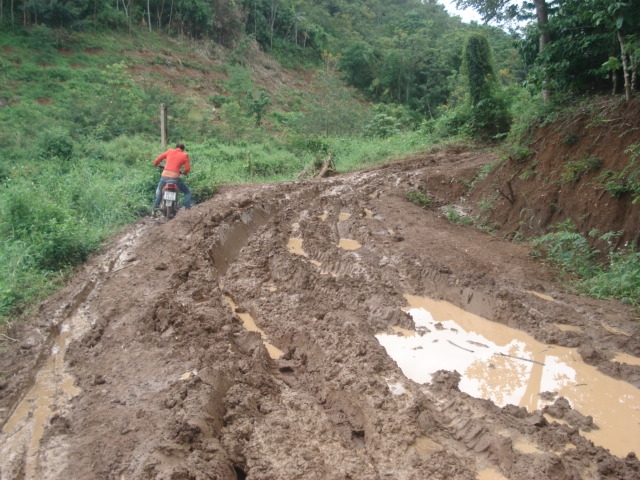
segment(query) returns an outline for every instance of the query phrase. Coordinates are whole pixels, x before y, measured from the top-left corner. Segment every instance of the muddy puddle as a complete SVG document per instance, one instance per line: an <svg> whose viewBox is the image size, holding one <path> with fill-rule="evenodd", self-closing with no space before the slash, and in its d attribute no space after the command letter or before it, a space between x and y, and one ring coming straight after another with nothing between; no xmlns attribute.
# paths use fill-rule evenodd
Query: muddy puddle
<svg viewBox="0 0 640 480"><path fill-rule="evenodd" d="M382 333L375 336L409 379L419 383L430 383L432 374L439 370L455 370L462 375L459 389L477 398L489 399L499 406L510 404L525 407L530 412L552 404L559 396L567 399L573 408L583 415L593 417L594 430L581 432L584 436L618 456L623 456L640 446L640 391L628 383L616 380L602 374L595 368L584 363L576 350L553 345L544 345L522 332L469 313L448 303L420 297L405 295L409 305L408 310L415 324L415 330L394 329L392 333Z"/></svg>
<svg viewBox="0 0 640 480"><path fill-rule="evenodd" d="M283 356L284 352L269 342L265 333L265 332L258 327L252 315L244 311L244 309L240 308L236 305L231 297L225 295L225 299L233 312L243 322L243 326L247 331L260 333L263 343L271 359L277 359Z"/></svg>

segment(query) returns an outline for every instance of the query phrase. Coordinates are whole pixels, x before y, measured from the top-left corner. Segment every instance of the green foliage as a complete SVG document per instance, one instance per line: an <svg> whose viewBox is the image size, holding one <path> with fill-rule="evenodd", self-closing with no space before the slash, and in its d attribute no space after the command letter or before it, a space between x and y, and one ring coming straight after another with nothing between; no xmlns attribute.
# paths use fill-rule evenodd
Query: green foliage
<svg viewBox="0 0 640 480"><path fill-rule="evenodd" d="M464 56L464 70L468 79L470 100L473 107L477 106L480 102L486 99L491 98L496 80L494 71L491 48L486 36L479 33L473 33L468 38L465 45Z"/></svg>
<svg viewBox="0 0 640 480"><path fill-rule="evenodd" d="M353 43L344 50L340 58L339 66L349 82L356 87L364 90L368 89L371 85L375 76L374 70L376 59L375 53L372 47L365 42L359 41Z"/></svg>
<svg viewBox="0 0 640 480"><path fill-rule="evenodd" d="M230 100L231 99L227 96L223 95L212 95L214 96L210 96L208 100L212 104L217 108L219 108Z"/></svg>
<svg viewBox="0 0 640 480"><path fill-rule="evenodd" d="M399 133L400 131L400 122L395 118L380 112L379 114L375 115L371 122L364 126L364 132L365 136L384 138L390 137Z"/></svg>
<svg viewBox="0 0 640 480"><path fill-rule="evenodd" d="M288 140L287 149L294 153L309 153L315 155L326 155L329 151L329 144L325 139L313 136L299 135L295 135Z"/></svg>
<svg viewBox="0 0 640 480"><path fill-rule="evenodd" d="M636 251L635 246L632 245L622 251L609 253L609 267L596 273L593 277L582 280L578 285L579 290L583 293L594 298L609 299L619 299L623 302L635 306L640 305L640 252Z"/></svg>
<svg viewBox="0 0 640 480"><path fill-rule="evenodd" d="M582 277L591 277L597 272L596 256L598 252L592 248L586 238L581 234L575 231L574 226L570 219L553 227L555 231L533 239L531 255L537 258L543 257L567 271L578 275Z"/></svg>
<svg viewBox="0 0 640 480"><path fill-rule="evenodd" d="M268 107L271 103L271 98L263 88L258 93L248 92L247 97L247 108L249 115L255 118L255 126L258 127L262 125L262 119L266 113Z"/></svg>
<svg viewBox="0 0 640 480"><path fill-rule="evenodd" d="M472 133L481 138L491 139L496 137L501 134L505 134L509 131L512 119L509 111L509 107L504 97L494 96L496 97L486 98L478 102L474 107L472 113L471 129Z"/></svg>
<svg viewBox="0 0 640 480"><path fill-rule="evenodd" d="M508 132L511 124L511 117L509 111L509 103L505 95L500 95L494 69L494 63L491 47L486 36L479 33L474 33L469 36L465 45L463 70L467 76L471 109L469 121L471 133L477 137L489 139Z"/></svg>
<svg viewBox="0 0 640 480"><path fill-rule="evenodd" d="M38 52L36 58L38 62L48 63L52 61L55 53L56 39L55 33L52 29L45 25L36 25L30 31L27 45L34 51Z"/></svg>
<svg viewBox="0 0 640 480"><path fill-rule="evenodd" d="M622 171L605 170L595 179L613 198L619 198L626 194L630 194L634 204L640 201L640 166L637 161L640 156L640 143L635 143L626 148L625 153L630 154L631 160Z"/></svg>
<svg viewBox="0 0 640 480"><path fill-rule="evenodd" d="M225 87L238 99L249 93L253 85L251 70L245 66L235 65L227 66L227 73L229 80L225 83Z"/></svg>
<svg viewBox="0 0 640 480"><path fill-rule="evenodd" d="M453 205L448 205L445 209L444 213L446 219L452 223L459 225L467 226L471 226L473 224L473 220L460 209Z"/></svg>
<svg viewBox="0 0 640 480"><path fill-rule="evenodd" d="M432 203L431 199L420 190L408 190L406 193L406 198L411 202L419 206L427 208L431 207Z"/></svg>
<svg viewBox="0 0 640 480"><path fill-rule="evenodd" d="M582 159L568 162L564 164L564 169L560 179L564 183L569 183L576 182L585 174L593 170L601 169L602 165L602 159L598 157L587 155Z"/></svg>
<svg viewBox="0 0 640 480"><path fill-rule="evenodd" d="M71 137L67 131L61 128L54 128L44 131L39 137L39 145L42 151L41 157L53 158L61 160L68 160L72 158L74 147L74 143Z"/></svg>
<svg viewBox="0 0 640 480"><path fill-rule="evenodd" d="M580 293L596 298L607 299L617 299L625 303L636 306L640 304L640 254L637 250L635 244L627 245L620 249L614 249L612 240L619 235L613 232L600 236L597 240L607 245L608 250L606 262L602 263L596 260L600 252L596 248L592 247L585 236L576 232L570 219L555 226L556 231L534 239L532 253L533 257L544 257L564 270L578 276L575 285ZM590 237L598 237L598 231L590 232Z"/></svg>

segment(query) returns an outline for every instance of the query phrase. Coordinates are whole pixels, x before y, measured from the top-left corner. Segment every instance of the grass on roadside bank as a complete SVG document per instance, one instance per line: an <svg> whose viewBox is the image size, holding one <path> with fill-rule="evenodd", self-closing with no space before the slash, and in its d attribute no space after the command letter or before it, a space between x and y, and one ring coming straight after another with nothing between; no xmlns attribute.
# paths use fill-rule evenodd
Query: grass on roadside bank
<svg viewBox="0 0 640 480"><path fill-rule="evenodd" d="M555 230L532 240L532 255L536 258L544 258L576 277L573 284L578 292L584 295L599 299L616 299L622 302L636 307L640 306L640 252L635 244L626 245L621 248L614 247L617 235L612 232L602 235L597 232L590 232L590 236L596 239L598 243L606 246L604 252L592 247L585 236L575 231L571 221L567 221L555 226Z"/></svg>

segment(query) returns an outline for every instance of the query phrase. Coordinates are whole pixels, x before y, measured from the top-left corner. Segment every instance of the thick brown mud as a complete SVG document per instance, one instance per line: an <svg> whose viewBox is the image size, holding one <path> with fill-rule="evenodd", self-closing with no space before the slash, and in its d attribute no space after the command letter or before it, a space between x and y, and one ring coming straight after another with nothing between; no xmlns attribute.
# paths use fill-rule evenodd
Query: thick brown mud
<svg viewBox="0 0 640 480"><path fill-rule="evenodd" d="M447 370L447 357L424 384L408 378L377 338L380 334L419 335L406 299L417 297L439 300L529 336L547 348L570 348L576 359L598 369L599 374L623 383L633 395L640 386L638 323L636 312L616 302L597 301L569 295L544 264L531 260L527 247L448 222L437 210L426 210L406 201L406 191L434 179L432 194L437 206L457 200L442 182L465 175L470 178L494 157L478 153L441 153L328 179L278 184L226 187L212 199L166 222L143 218L87 264L68 287L44 303L31 321L13 328L0 364L4 376L0 390L0 479L496 479L640 479L639 440L632 432L627 447L606 447L592 432L599 428L596 415L561 392L540 392L541 401L522 406L475 397L461 390L463 372ZM482 346L458 342L458 356ZM541 374L533 367L526 378Z"/></svg>

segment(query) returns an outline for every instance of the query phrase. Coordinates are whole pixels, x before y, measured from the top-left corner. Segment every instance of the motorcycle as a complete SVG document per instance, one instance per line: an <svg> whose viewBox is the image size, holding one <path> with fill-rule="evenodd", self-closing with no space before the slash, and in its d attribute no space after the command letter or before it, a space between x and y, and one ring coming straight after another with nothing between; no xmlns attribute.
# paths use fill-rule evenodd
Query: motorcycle
<svg viewBox="0 0 640 480"><path fill-rule="evenodd" d="M162 186L161 201L158 208L167 220L171 219L178 213L179 207L178 192L179 194L180 189L178 185L178 179L170 179ZM157 167L162 171L162 165Z"/></svg>
<svg viewBox="0 0 640 480"><path fill-rule="evenodd" d="M162 197L160 205L161 210L166 219L170 219L174 217L177 213L179 209L178 195L179 189L176 181L169 181L163 186L162 191Z"/></svg>

